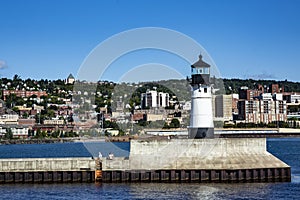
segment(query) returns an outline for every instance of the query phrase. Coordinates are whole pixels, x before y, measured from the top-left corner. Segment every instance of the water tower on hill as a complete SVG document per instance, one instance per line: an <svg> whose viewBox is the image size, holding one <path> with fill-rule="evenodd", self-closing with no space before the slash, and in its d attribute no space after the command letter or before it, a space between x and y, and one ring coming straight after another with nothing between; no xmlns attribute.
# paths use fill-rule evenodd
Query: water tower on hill
<svg viewBox="0 0 300 200"><path fill-rule="evenodd" d="M191 77L190 82L192 90L191 95L191 106L190 125L188 128L188 132L189 138L196 138L194 139L203 138L214 138L213 110L212 109L212 86L210 82L210 65L202 60L202 55L200 55L198 61L191 66Z"/></svg>

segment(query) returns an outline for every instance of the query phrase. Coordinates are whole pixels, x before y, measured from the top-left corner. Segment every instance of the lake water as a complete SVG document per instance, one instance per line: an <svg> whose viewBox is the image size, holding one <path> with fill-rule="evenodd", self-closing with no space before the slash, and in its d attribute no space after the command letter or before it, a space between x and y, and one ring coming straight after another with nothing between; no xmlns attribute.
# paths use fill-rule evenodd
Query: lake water
<svg viewBox="0 0 300 200"><path fill-rule="evenodd" d="M192 184L188 183L182 184L178 183L174 184L162 183L120 183L114 184L110 183L100 184L89 183L79 184L12 184L0 185L0 198L3 199L300 199L300 138L291 138L287 139L268 139L267 144L268 151L276 156L291 166L292 170L292 183L257 183L235 184ZM115 143L91 142L89 143L72 143L50 144L5 145L0 146L0 158L43 157L76 157L97 156L100 150L105 157L111 151L117 156L129 156L129 143Z"/></svg>

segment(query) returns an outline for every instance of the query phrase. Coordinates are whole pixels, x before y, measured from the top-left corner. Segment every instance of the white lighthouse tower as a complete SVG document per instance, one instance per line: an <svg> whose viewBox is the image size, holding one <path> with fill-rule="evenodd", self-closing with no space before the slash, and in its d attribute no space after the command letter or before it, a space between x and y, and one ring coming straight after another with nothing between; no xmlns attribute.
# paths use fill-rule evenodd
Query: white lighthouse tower
<svg viewBox="0 0 300 200"><path fill-rule="evenodd" d="M192 92L191 97L191 106L190 125L188 128L189 138L214 138L213 110L212 112L212 87L210 81L210 65L202 60L202 55L200 55L198 61L191 66L191 72L192 76L190 80L191 87Z"/></svg>

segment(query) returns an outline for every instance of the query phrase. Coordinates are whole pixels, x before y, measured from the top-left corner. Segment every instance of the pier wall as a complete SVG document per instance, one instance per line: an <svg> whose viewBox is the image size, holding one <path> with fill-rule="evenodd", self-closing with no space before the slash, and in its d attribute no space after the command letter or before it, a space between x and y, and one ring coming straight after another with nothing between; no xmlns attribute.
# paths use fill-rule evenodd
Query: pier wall
<svg viewBox="0 0 300 200"><path fill-rule="evenodd" d="M132 140L131 143L130 159L121 158L110 160L103 160L102 170L109 170L113 169L118 170L159 170L163 169L167 170L202 169L247 169L264 168L289 167L288 165L281 161L271 154L266 151L266 138L218 138L214 139L199 139L201 140L183 139L159 140L154 141Z"/></svg>
<svg viewBox="0 0 300 200"><path fill-rule="evenodd" d="M291 171L289 166L271 154L266 151L266 138L217 138L213 139L202 139L198 140L188 139L139 140L131 140L131 149L129 157L116 157L110 160L105 158L101 159L83 158L37 158L15 159L0 159L0 183L41 183L64 182L92 182L96 181L109 182L261 182L284 181L291 181Z"/></svg>
<svg viewBox="0 0 300 200"><path fill-rule="evenodd" d="M131 171L124 170L108 170L102 172L102 182L167 182L171 183L176 182L215 183L245 182L291 182L290 168L270 168L268 169L248 169L240 170L236 169L228 170L167 170L129 170Z"/></svg>
<svg viewBox="0 0 300 200"><path fill-rule="evenodd" d="M291 175L289 166L271 154L266 149L266 138L217 138L215 139L201 139L197 140L189 139L172 139L148 141L146 140L131 140L131 149L129 158L116 158L112 160L102 160L103 181L167 181L171 182L175 181L218 182L235 181L239 182L250 181L255 181L262 182L274 180L275 181L290 181Z"/></svg>
<svg viewBox="0 0 300 200"><path fill-rule="evenodd" d="M91 158L25 158L23 159L0 159L0 183L18 183L37 182L41 183L52 182L93 182L95 179L95 161Z"/></svg>

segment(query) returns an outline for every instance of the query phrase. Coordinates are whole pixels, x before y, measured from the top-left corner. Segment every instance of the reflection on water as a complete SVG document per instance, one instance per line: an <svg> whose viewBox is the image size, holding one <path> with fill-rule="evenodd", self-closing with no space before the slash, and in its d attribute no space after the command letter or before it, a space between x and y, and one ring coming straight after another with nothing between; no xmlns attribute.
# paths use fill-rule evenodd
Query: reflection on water
<svg viewBox="0 0 300 200"><path fill-rule="evenodd" d="M130 184L130 196L135 198L156 199L174 198L175 197L179 199L231 199L248 198L255 195L256 198L262 198L264 199L268 197L269 189L269 184L247 184L249 183L243 184L185 184L158 184L154 183L148 184L143 183L141 184Z"/></svg>
<svg viewBox="0 0 300 200"><path fill-rule="evenodd" d="M2 199L82 199L154 199L152 200L161 199L229 199L227 200L236 199L299 199L300 195L300 184L282 183L264 183L230 184L190 184L186 183L182 184L156 183L123 183L115 184L111 183L101 184L92 184L26 184L2 185L0 188L0 194Z"/></svg>

